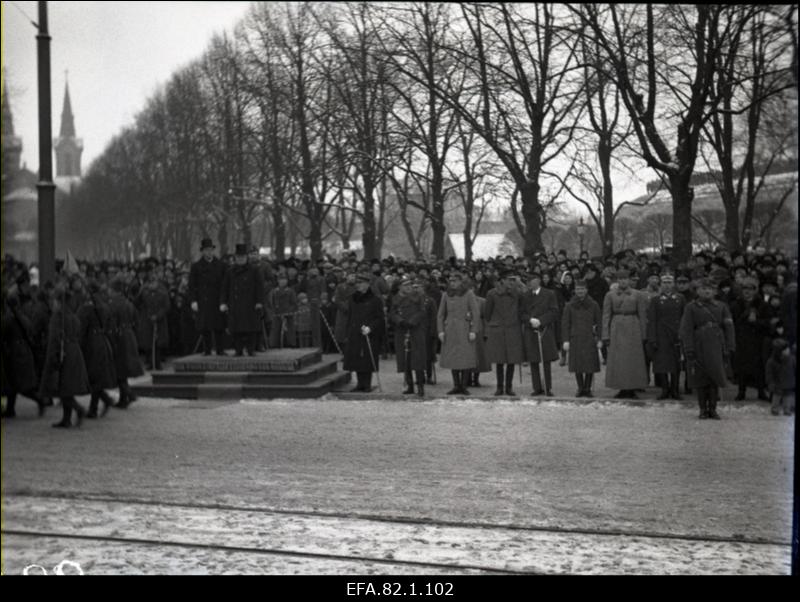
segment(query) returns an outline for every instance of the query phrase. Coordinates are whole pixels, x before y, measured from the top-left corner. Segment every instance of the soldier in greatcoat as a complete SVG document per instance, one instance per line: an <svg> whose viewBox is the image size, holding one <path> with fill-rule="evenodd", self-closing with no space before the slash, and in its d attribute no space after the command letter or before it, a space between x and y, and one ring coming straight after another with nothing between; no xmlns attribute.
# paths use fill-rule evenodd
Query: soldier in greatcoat
<svg viewBox="0 0 800 602"><path fill-rule="evenodd" d="M592 387L594 374L600 371L600 361L598 355L598 351L601 346L600 335L602 324L602 312L599 305L588 293L588 287L586 281L580 280L575 283L575 296L565 305L562 317L563 350L568 353L568 370L575 375L578 386L576 397L592 397Z"/></svg>
<svg viewBox="0 0 800 602"><path fill-rule="evenodd" d="M386 323L382 300L371 290L372 278L367 272L357 275L356 290L350 298L348 307L346 332L348 344L344 352L343 370L357 372L357 385L352 391L370 392L372 375L379 367L379 346Z"/></svg>
<svg viewBox="0 0 800 602"><path fill-rule="evenodd" d="M428 281L424 278L418 278L412 286L416 290L423 296L425 302L428 331L426 337L426 366L425 370L426 380L426 384L434 385L433 373L436 356L438 337L437 319L438 311L438 302L428 293Z"/></svg>
<svg viewBox="0 0 800 602"><path fill-rule="evenodd" d="M191 307L196 317L196 328L202 338L204 355L210 355L212 346L215 346L217 355L224 355L223 335L225 326L225 317L219 309L219 302L223 280L227 269L226 264L212 254L215 248L210 238L204 238L201 243L201 249L202 257L196 262L192 264L189 275L188 294Z"/></svg>
<svg viewBox="0 0 800 602"><path fill-rule="evenodd" d="M680 336L689 367L690 386L697 391L697 397L700 410L699 418L720 419L716 407L719 400L719 388L727 385L727 379L725 366L728 356L736 350L735 332L729 308L723 303L714 299L715 285L710 279L702 279L697 288L697 299L687 304L680 325Z"/></svg>
<svg viewBox="0 0 800 602"><path fill-rule="evenodd" d="M248 252L246 244L237 244L235 252L235 264L226 272L221 290L220 305L220 311L228 315L228 328L233 337L236 356L242 356L245 349L249 356L254 356L256 343L261 331L261 316L263 312L264 294L264 282L262 272L252 264L248 263Z"/></svg>
<svg viewBox="0 0 800 602"><path fill-rule="evenodd" d="M628 270L619 270L617 274L617 288L606 293L603 308L602 339L609 348L605 380L608 387L621 390L614 397L636 399L635 389L644 389L647 385L647 377L643 343L646 339L646 321L647 303L646 298L630 286L630 276Z"/></svg>
<svg viewBox="0 0 800 602"><path fill-rule="evenodd" d="M46 406L44 402L38 395L38 379L32 343L32 326L27 316L20 310L18 298L13 295L6 298L4 294L2 304L2 358L2 393L6 398L6 406L2 414L2 418L12 418L16 417L15 404L17 395L22 395L36 402L38 406L39 416L43 415Z"/></svg>
<svg viewBox="0 0 800 602"><path fill-rule="evenodd" d="M402 393L407 394L414 394L414 376L416 376L417 396L424 397L425 373L427 358L428 318L425 298L419 287L414 287L414 280L406 276L401 282L399 291L392 300L390 312L390 321L394 326L396 358L398 372L405 374L406 388Z"/></svg>
<svg viewBox="0 0 800 602"><path fill-rule="evenodd" d="M121 409L127 408L133 400L128 379L144 375L144 368L138 353L138 347L135 333L136 321L136 311L133 305L124 295L125 285L124 281L118 278L111 282L109 308L111 316L110 325L110 335L114 352L114 358L119 395L119 400L115 407Z"/></svg>
<svg viewBox="0 0 800 602"><path fill-rule="evenodd" d="M659 294L650 299L648 308L647 329L647 354L651 358L654 372L661 384L662 392L658 400L670 399L681 400L679 383L681 367L681 352L679 332L680 323L686 303L682 295L674 290L674 276L670 273L661 275L661 289Z"/></svg>
<svg viewBox="0 0 800 602"><path fill-rule="evenodd" d="M108 306L100 293L100 288L97 282L93 280L88 283L88 292L85 302L78 310L77 316L80 322L80 341L91 389L91 398L86 418L97 418L99 401L103 401L103 409L101 415L105 415L114 402L106 390L118 387L113 349L110 339L111 314Z"/></svg>
<svg viewBox="0 0 800 602"><path fill-rule="evenodd" d="M488 291L484 311L484 318L486 326L486 353L488 362L496 364L496 376L497 388L494 395L515 395L512 385L516 365L524 362L524 354L521 323L521 306L522 296L516 288L513 280L514 274L505 270L500 276L494 288Z"/></svg>
<svg viewBox="0 0 800 602"><path fill-rule="evenodd" d="M138 295L134 304L137 308L137 340L141 352L145 354L148 368L150 370L161 370L161 363L163 354L169 343L169 337L167 315L170 305L168 292L160 283L154 273L150 272L147 277L147 282Z"/></svg>
<svg viewBox="0 0 800 602"><path fill-rule="evenodd" d="M526 359L531 365L533 385L533 395L541 395L552 396L552 369L551 362L559 358L554 328L558 315L558 302L554 292L543 287L541 274L534 272L529 276L529 289L523 294L520 313L523 329L523 338ZM539 363L543 363L544 385L543 389L539 368Z"/></svg>
<svg viewBox="0 0 800 602"><path fill-rule="evenodd" d="M477 337L481 335L480 310L477 299L472 291L465 284L463 274L454 271L449 277L447 293L442 295L437 318L438 332L442 345L440 363L442 367L451 369L454 386L447 394L470 394L466 388L469 373L477 367Z"/></svg>
<svg viewBox="0 0 800 602"><path fill-rule="evenodd" d="M61 421L51 426L58 428L67 428L71 426L71 415L75 410L78 427L85 415L85 409L76 401L75 396L91 393L87 372L80 345L80 321L72 309L73 300L71 291L63 289L56 289L52 314L48 328L48 338L46 355L39 393L39 397L60 397L63 414Z"/></svg>
<svg viewBox="0 0 800 602"><path fill-rule="evenodd" d="M280 272L277 277L278 287L272 289L267 297L267 316L270 322L269 344L271 348L295 347L296 341L295 315L298 309L297 295L294 289L288 286L288 278L285 272Z"/></svg>

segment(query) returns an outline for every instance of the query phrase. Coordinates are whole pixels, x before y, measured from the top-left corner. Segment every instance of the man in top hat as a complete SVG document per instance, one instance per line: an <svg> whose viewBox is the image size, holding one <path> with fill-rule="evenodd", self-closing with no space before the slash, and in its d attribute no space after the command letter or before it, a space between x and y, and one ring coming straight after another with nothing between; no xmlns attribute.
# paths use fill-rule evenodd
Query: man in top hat
<svg viewBox="0 0 800 602"><path fill-rule="evenodd" d="M215 247L210 238L204 238L201 243L201 258L191 266L189 277L188 293L192 311L196 313L196 327L202 338L204 355L211 355L212 343L216 350L217 355L224 355L223 342L223 333L225 325L224 316L219 310L219 303L222 285L227 266L213 254Z"/></svg>
<svg viewBox="0 0 800 602"><path fill-rule="evenodd" d="M223 280L220 301L220 311L229 315L228 327L233 337L236 356L242 356L244 348L250 356L254 355L256 342L261 330L264 294L264 283L262 274L254 265L248 263L248 250L246 245L237 243L235 254L235 265L227 271Z"/></svg>
<svg viewBox="0 0 800 602"><path fill-rule="evenodd" d="M542 287L542 278L540 272L534 272L529 277L529 290L524 293L521 300L520 318L524 329L523 334L523 339L526 358L531 364L534 391L532 395L541 395L552 396L552 385L551 362L559 358L554 329L559 316L559 307L555 293L551 290ZM544 383L543 389L539 369L539 363L543 363Z"/></svg>

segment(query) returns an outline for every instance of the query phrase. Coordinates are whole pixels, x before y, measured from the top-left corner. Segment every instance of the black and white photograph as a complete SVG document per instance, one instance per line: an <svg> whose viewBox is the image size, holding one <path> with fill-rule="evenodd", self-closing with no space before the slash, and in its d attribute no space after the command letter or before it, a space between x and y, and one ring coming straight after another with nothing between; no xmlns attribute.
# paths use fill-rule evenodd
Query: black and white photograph
<svg viewBox="0 0 800 602"><path fill-rule="evenodd" d="M302 582L323 576L314 597L422 596L454 599L474 595L490 577L495 598L517 576L570 575L796 575L798 550L795 461L798 246L798 4L228 1L2 1L2 539L2 576L290 576Z"/></svg>

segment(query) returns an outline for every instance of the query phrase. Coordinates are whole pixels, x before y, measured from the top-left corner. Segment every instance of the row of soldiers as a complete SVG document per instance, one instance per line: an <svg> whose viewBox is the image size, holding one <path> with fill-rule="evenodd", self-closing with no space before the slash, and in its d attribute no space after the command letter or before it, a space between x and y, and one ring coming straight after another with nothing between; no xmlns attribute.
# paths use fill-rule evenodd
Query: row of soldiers
<svg viewBox="0 0 800 602"><path fill-rule="evenodd" d="M135 333L136 310L124 294L125 284L120 280L114 280L106 293L96 281L89 281L86 293L76 305L76 295L67 286L59 285L53 290L48 307L43 308L34 300L21 301L19 295L2 295L2 391L7 400L2 418L15 418L17 396L24 396L36 402L40 418L56 397L61 400L62 419L52 426L59 428L71 427L73 411L79 426L83 419L104 416L111 406L125 410L135 399L127 380L144 374ZM33 323L49 313L46 329L37 330ZM89 408L85 409L75 398L82 395L90 395ZM108 394L111 389L119 389L117 402Z"/></svg>

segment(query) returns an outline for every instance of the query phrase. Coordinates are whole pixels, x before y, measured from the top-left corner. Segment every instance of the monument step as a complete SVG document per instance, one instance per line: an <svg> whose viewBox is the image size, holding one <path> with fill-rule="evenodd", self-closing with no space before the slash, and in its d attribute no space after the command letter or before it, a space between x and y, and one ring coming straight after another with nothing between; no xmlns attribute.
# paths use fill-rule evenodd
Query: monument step
<svg viewBox="0 0 800 602"><path fill-rule="evenodd" d="M300 348L296 349L273 349L257 353L253 356L245 355L241 356L227 355L222 356L197 354L175 359L172 363L175 372L293 372L322 361L322 351L318 348Z"/></svg>
<svg viewBox="0 0 800 602"><path fill-rule="evenodd" d="M293 372L185 372L163 371L152 373L152 384L157 385L225 384L256 385L260 384L277 385L298 385L307 384L316 380L337 370L337 360L327 360L305 367Z"/></svg>
<svg viewBox="0 0 800 602"><path fill-rule="evenodd" d="M225 400L248 399L268 399L285 398L304 399L317 398L347 383L350 379L350 372L335 372L305 384L241 384L237 383L195 384L144 384L131 387L135 394L142 397L192 399L216 399Z"/></svg>

